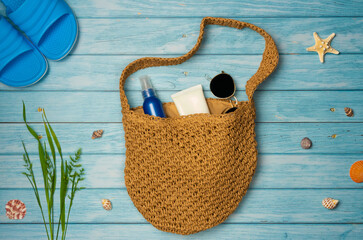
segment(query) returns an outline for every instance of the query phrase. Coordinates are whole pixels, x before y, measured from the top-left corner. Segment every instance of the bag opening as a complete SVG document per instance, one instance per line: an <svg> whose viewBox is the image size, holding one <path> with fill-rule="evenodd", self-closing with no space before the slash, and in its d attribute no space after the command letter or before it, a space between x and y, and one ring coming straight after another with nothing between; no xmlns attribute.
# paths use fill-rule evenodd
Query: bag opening
<svg viewBox="0 0 363 240"><path fill-rule="evenodd" d="M222 114L223 111L228 108L231 108L231 103L227 100L222 99L206 98L207 102L210 113L206 115L225 115L227 114ZM178 112L177 108L173 102L167 102L162 104L167 118L177 118L181 117ZM142 106L137 106L139 107L131 108L131 111L138 114L145 115L144 111ZM246 104L249 102L245 101L238 102L238 103L236 112L240 107L241 109L241 104Z"/></svg>

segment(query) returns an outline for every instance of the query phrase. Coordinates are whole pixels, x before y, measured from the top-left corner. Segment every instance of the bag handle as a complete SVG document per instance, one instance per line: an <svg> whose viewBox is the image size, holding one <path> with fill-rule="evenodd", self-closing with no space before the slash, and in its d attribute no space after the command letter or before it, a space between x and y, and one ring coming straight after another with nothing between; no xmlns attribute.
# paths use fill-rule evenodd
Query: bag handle
<svg viewBox="0 0 363 240"><path fill-rule="evenodd" d="M181 64L193 56L198 50L202 41L204 33L204 29L206 25L218 25L231 27L241 29L247 27L259 33L265 40L265 48L260 65L257 71L246 83L246 93L250 102L253 100L253 95L256 89L275 69L278 63L279 57L276 45L271 36L262 29L252 24L231 19L210 17L204 17L200 26L200 33L196 44L189 52L182 56L173 58L147 57L141 58L134 61L127 65L121 74L119 86L120 90L120 97L122 108L122 112L130 111L130 107L124 90L124 85L127 78L132 74L139 70L150 67L159 66L164 66Z"/></svg>

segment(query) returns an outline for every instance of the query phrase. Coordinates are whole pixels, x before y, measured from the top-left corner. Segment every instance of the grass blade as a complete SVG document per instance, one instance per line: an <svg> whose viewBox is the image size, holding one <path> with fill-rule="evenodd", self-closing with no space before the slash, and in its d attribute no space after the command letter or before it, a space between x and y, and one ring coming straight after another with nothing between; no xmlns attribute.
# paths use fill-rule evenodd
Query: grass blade
<svg viewBox="0 0 363 240"><path fill-rule="evenodd" d="M43 112L44 116L48 125L49 129L54 141L57 148L59 154L62 160L63 160L62 151L61 146L56 135L51 126L44 111Z"/></svg>
<svg viewBox="0 0 363 240"><path fill-rule="evenodd" d="M43 122L47 137L48 141L51 151L54 162L55 162L56 157L55 150L53 142L49 129L47 125L47 123L44 118L44 115L45 113L43 109Z"/></svg>
<svg viewBox="0 0 363 240"><path fill-rule="evenodd" d="M24 102L23 103L23 117L24 123L25 123L28 130L34 138L38 141L39 141L38 135L33 128L31 128L28 124L26 120L26 108Z"/></svg>
<svg viewBox="0 0 363 240"><path fill-rule="evenodd" d="M51 182L51 183L50 202L53 203L54 201L54 195L56 187L56 176L57 172L56 167L56 156L55 149L51 134L47 125L47 123L44 116L45 114L45 110L43 110L43 114L42 119L43 117L43 122L47 137L48 142L51 150L53 161L53 172ZM54 221L54 208L52 205L52 221ZM54 223L52 226L52 231L54 234Z"/></svg>

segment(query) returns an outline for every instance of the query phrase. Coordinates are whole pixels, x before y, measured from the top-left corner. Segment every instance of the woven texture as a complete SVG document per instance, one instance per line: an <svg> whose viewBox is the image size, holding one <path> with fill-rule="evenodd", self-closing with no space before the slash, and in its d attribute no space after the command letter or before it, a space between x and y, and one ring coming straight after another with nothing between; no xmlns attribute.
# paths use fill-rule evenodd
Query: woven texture
<svg viewBox="0 0 363 240"><path fill-rule="evenodd" d="M200 28L200 34L196 44L187 54L176 58L160 58L148 57L139 59L131 63L123 70L120 81L120 91L126 147L125 180L128 193L137 209L152 225L161 230L181 234L192 234L215 226L226 220L229 215L235 210L247 190L255 171L257 160L257 155L255 135L255 109L253 99L253 94L259 84L267 78L274 70L278 62L278 52L275 44L271 37L262 29L251 24L230 19L207 17L202 20ZM246 90L248 101L238 103L238 108L234 113L226 114L203 114L196 114L184 116L170 116L166 118L159 118L140 113L140 107L131 110L124 92L124 83L129 76L138 70L148 67L174 65L182 63L194 55L199 48L204 34L204 27L209 24L226 26L240 29L247 27L253 29L264 37L266 43L262 61L257 72L246 84ZM209 106L227 105L225 100L207 99ZM175 108L174 103L165 103L166 112L171 108Z"/></svg>

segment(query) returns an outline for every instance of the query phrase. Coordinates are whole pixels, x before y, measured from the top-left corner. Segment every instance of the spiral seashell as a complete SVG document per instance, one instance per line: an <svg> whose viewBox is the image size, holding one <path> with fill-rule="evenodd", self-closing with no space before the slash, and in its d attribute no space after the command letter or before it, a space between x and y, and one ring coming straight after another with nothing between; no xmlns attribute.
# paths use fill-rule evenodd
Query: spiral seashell
<svg viewBox="0 0 363 240"><path fill-rule="evenodd" d="M352 109L347 107L344 108L345 114L349 117L353 117L354 113Z"/></svg>
<svg viewBox="0 0 363 240"><path fill-rule="evenodd" d="M102 130L97 130L93 132L92 139L101 138L103 134L104 131L101 129Z"/></svg>
<svg viewBox="0 0 363 240"><path fill-rule="evenodd" d="M102 205L104 209L108 211L111 210L112 210L112 204L110 200L108 199L102 199Z"/></svg>
<svg viewBox="0 0 363 240"><path fill-rule="evenodd" d="M339 200L336 200L332 198L326 198L322 200L322 205L326 208L331 210L335 208L339 202Z"/></svg>
<svg viewBox="0 0 363 240"><path fill-rule="evenodd" d="M5 210L6 208L6 216L10 219L18 220L24 218L26 214L26 207L24 203L22 201L18 200L10 200L6 205Z"/></svg>
<svg viewBox="0 0 363 240"><path fill-rule="evenodd" d="M310 139L306 137L302 139L301 143L301 147L304 149L310 149L312 145L312 143Z"/></svg>
<svg viewBox="0 0 363 240"><path fill-rule="evenodd" d="M353 181L357 183L359 183L363 182L363 161L357 161L351 166L350 171L350 176Z"/></svg>

